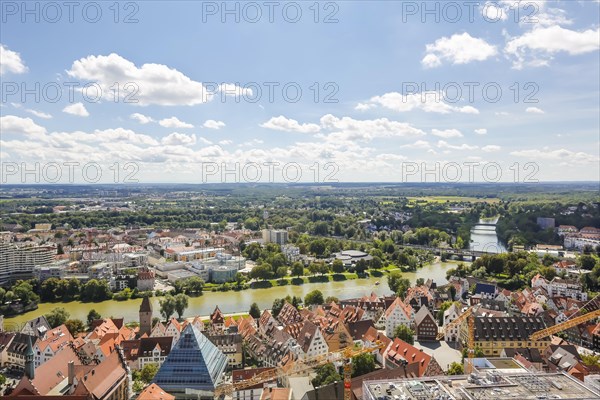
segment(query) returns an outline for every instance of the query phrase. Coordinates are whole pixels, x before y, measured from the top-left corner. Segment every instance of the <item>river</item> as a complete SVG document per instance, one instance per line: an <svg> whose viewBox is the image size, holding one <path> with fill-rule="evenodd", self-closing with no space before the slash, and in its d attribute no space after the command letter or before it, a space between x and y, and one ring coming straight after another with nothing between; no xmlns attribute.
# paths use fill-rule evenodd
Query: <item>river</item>
<svg viewBox="0 0 600 400"><path fill-rule="evenodd" d="M478 224L473 227L471 231L471 235L470 250L485 251L493 253L503 253L507 251L503 244L498 239L495 226L499 218L485 218L479 220Z"/></svg>
<svg viewBox="0 0 600 400"><path fill-rule="evenodd" d="M300 285L290 285L261 289L251 289L240 291L216 292L205 292L202 296L191 298L184 316L208 315L213 311L216 305L225 313L247 312L254 301L261 309L270 308L274 299L284 297L288 295L304 297L310 291L318 289L323 293L324 297L335 296L341 299L359 297L374 292L379 295L391 294L387 281L387 275L377 278L376 277L321 283L307 283ZM138 321L138 314L141 298L119 302L112 300L96 303L82 303L77 301L66 303L46 303L40 304L38 309L15 317L5 319L6 328L20 327L23 323L40 315L47 313L56 307L64 307L70 314L70 318L76 318L85 321L90 310L94 309L104 317L125 318L125 322ZM456 263L448 262L436 262L419 269L413 273L407 272L403 273L403 277L410 279L413 284L418 278L431 279L439 285L446 284L446 270L455 267ZM153 296L152 301L155 316L159 316L159 298ZM375 285L377 281L381 281L379 285Z"/></svg>

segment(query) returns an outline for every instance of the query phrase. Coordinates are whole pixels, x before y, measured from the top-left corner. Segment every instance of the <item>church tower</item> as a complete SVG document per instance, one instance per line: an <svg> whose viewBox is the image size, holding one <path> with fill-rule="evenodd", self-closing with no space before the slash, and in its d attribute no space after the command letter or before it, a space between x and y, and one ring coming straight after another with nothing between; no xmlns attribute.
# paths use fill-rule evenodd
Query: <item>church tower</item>
<svg viewBox="0 0 600 400"><path fill-rule="evenodd" d="M25 375L31 380L33 380L35 376L34 355L34 352L32 347L31 336L27 334L27 346L25 356Z"/></svg>
<svg viewBox="0 0 600 400"><path fill-rule="evenodd" d="M152 329L152 325L153 313L152 306L149 297L145 296L142 301L139 312L139 320L140 326L139 335L141 336L145 333L148 335L150 335Z"/></svg>

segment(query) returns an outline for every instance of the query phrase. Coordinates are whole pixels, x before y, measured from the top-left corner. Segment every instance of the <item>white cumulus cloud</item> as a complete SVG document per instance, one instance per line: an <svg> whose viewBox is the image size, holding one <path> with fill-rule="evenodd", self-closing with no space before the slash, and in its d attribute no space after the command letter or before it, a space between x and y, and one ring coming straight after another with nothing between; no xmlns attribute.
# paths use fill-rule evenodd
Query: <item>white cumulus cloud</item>
<svg viewBox="0 0 600 400"><path fill-rule="evenodd" d="M90 115L89 113L85 107L81 102L78 102L65 107L62 111L68 114L74 115L82 117L86 117Z"/></svg>
<svg viewBox="0 0 600 400"><path fill-rule="evenodd" d="M513 68L517 69L521 69L526 66L536 67L548 65L555 54L560 53L566 53L570 55L578 55L593 52L597 52L600 48L600 29L590 29L583 31L578 31L567 29L557 25L547 27L541 26L527 32L520 36L509 39L504 50L508 57L513 60Z"/></svg>
<svg viewBox="0 0 600 400"><path fill-rule="evenodd" d="M114 92L109 88L118 83L120 88L119 94L123 97L121 101L126 101L130 104L143 106L152 104L168 106L183 105L189 106L204 103L211 100L214 94L201 83L191 79L179 71L162 64L144 64L140 67L117 54L113 53L107 56L101 55L97 56L91 55L75 61L67 72L69 76L82 80L98 83L107 96L114 96Z"/></svg>
<svg viewBox="0 0 600 400"><path fill-rule="evenodd" d="M0 75L3 75L7 73L21 74L27 72L28 69L25 65L21 58L20 54L14 51L10 50L4 45L0 44Z"/></svg>
<svg viewBox="0 0 600 400"><path fill-rule="evenodd" d="M487 43L485 40L472 37L469 33L465 32L461 34L455 34L450 37L444 37L437 39L434 43L426 45L427 55L423 58L422 63L425 67L431 68L436 67L441 65L443 61L447 61L453 64L466 64L475 61L483 61L497 54L496 47Z"/></svg>
<svg viewBox="0 0 600 400"><path fill-rule="evenodd" d="M193 134L189 135L182 133L174 132L161 139L161 143L165 145L192 145L196 143L196 136Z"/></svg>
<svg viewBox="0 0 600 400"><path fill-rule="evenodd" d="M30 118L23 118L12 115L9 115L0 117L0 128L3 133L13 133L31 135L43 135L47 130L43 127L38 125Z"/></svg>
<svg viewBox="0 0 600 400"><path fill-rule="evenodd" d="M39 118L46 119L51 119L53 115L39 111L32 109L26 109L25 111Z"/></svg>
<svg viewBox="0 0 600 400"><path fill-rule="evenodd" d="M530 107L526 108L526 110L527 113L540 114L545 114L545 113L542 109L535 107Z"/></svg>
<svg viewBox="0 0 600 400"><path fill-rule="evenodd" d="M437 142L437 146L438 148L442 148L456 150L474 150L478 149L478 146L470 145L466 144L456 145L452 145L445 141L441 140Z"/></svg>
<svg viewBox="0 0 600 400"><path fill-rule="evenodd" d="M320 131L320 126L316 124L308 123L301 124L296 120L288 118L282 115L277 117L273 117L266 122L260 125L261 127L275 130L291 132L308 133L316 133Z"/></svg>
<svg viewBox="0 0 600 400"><path fill-rule="evenodd" d="M597 167L599 160L598 156L593 155L583 152L576 152L565 149L557 149L553 150L547 147L540 149L534 149L514 151L510 153L512 155L527 158L531 161L537 161L546 160L563 162L567 165L572 163L581 164L595 164Z"/></svg>
<svg viewBox="0 0 600 400"><path fill-rule="evenodd" d="M130 118L137 121L141 124L147 124L151 122L154 122L154 119L148 116L144 115L140 113L134 113L130 115Z"/></svg>
<svg viewBox="0 0 600 400"><path fill-rule="evenodd" d="M368 105L373 106L381 106L388 109L399 112L406 112L418 109L428 112L444 114L455 112L469 114L479 114L479 110L472 106L454 106L447 103L444 99L444 94L436 91L428 91L419 93L412 93L404 95L398 92L392 92L386 93L380 96L375 96L370 99Z"/></svg>
<svg viewBox="0 0 600 400"><path fill-rule="evenodd" d="M176 117L172 117L168 118L162 119L159 121L159 125L160 125L167 128L191 128L195 127L191 124L184 122L180 120Z"/></svg>
<svg viewBox="0 0 600 400"><path fill-rule="evenodd" d="M217 130L222 128L226 126L226 125L223 121L219 121L210 119L206 121L205 121L203 125L203 127L209 129L213 129Z"/></svg>

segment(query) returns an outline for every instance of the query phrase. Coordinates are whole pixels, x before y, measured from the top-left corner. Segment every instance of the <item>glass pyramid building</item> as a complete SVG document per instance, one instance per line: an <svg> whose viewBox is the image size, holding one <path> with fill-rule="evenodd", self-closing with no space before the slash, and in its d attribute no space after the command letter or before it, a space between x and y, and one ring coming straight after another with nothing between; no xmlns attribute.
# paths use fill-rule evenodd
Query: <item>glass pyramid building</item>
<svg viewBox="0 0 600 400"><path fill-rule="evenodd" d="M190 394L195 393L209 395L209 393L197 393L201 392L213 392L215 387L219 382L227 364L227 357L192 324L187 324L177 342L155 376L153 382L160 386L164 390L173 394L180 393Z"/></svg>

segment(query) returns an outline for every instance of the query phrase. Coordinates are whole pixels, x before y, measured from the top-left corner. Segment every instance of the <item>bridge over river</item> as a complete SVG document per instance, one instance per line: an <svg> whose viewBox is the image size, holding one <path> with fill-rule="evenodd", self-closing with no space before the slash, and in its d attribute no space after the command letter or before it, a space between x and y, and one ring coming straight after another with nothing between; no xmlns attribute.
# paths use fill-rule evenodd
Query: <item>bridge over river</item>
<svg viewBox="0 0 600 400"><path fill-rule="evenodd" d="M497 251L485 251L466 249L462 249L444 248L434 247L419 245L401 245L398 247L405 248L412 248L425 250L433 252L437 255L441 255L442 253L446 255L453 255L463 257L471 257L473 261L476 257L480 257L487 254L498 254L497 248L493 249Z"/></svg>

